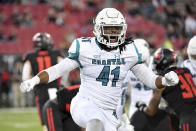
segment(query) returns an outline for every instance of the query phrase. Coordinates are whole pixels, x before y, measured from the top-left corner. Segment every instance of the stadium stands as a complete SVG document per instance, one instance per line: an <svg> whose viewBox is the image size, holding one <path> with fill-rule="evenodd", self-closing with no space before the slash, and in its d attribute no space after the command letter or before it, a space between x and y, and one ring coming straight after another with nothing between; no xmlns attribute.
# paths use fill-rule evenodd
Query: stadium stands
<svg viewBox="0 0 196 131"><path fill-rule="evenodd" d="M4 26L1 27L1 30L5 36L8 36L13 29L14 28L17 32L17 40L12 42L0 42L0 54L14 54L19 53L21 54L32 50L32 44L31 40L33 35L37 32L46 32L50 33L53 37L55 42L55 47L58 48L60 43L62 42L64 34L65 34L66 30L70 29L74 31L77 37L78 36L87 36L92 35L93 26L92 25L92 19L95 15L96 11L95 9L82 10L78 12L74 12L66 11L65 9L65 16L64 23L65 21L65 26L57 26L57 25L53 23L49 23L47 20L48 12L51 7L48 5L0 5L0 11L5 15L7 20L5 20ZM151 21L147 20L143 17L139 16L133 18L133 17L128 14L126 14L126 18L128 23L128 32L141 33L145 34L146 35L153 33L156 37L155 38L154 44L156 48L160 46L160 45L164 39L165 33L165 29ZM25 12L25 10L29 10L30 14L32 16L34 23L32 27L20 27L14 25L10 19L15 9L18 9L18 12L21 13Z"/></svg>

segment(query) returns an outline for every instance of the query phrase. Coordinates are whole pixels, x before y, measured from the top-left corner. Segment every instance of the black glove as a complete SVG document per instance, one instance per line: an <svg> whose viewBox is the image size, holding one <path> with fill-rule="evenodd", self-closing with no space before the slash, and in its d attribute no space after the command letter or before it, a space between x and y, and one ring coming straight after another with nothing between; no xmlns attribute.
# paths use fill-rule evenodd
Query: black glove
<svg viewBox="0 0 196 131"><path fill-rule="evenodd" d="M139 111L144 111L144 109L148 106L142 101L137 101L135 107L137 107Z"/></svg>

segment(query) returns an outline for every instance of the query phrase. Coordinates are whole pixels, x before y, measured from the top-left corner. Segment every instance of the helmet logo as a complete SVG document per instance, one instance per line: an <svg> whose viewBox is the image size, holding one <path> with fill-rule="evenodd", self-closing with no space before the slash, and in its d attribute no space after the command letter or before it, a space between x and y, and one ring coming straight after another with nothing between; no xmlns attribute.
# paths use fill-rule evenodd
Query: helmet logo
<svg viewBox="0 0 196 131"><path fill-rule="evenodd" d="M156 54L155 57L156 60L160 60L161 56L161 52L160 52Z"/></svg>

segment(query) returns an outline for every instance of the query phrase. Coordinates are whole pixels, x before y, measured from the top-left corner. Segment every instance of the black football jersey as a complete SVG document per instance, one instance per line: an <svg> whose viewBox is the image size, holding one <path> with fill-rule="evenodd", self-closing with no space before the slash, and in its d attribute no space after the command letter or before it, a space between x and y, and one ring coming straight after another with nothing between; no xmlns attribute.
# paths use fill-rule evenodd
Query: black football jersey
<svg viewBox="0 0 196 131"><path fill-rule="evenodd" d="M47 50L49 51L45 50L44 51L40 50L42 51L36 51L26 54L27 55L23 58L24 62L29 60L31 64L32 68L32 71L34 76L38 74L39 72L52 66L56 64L57 64L57 57L60 56L62 57L62 55L60 51L56 50ZM40 87L45 87L52 88L57 87L57 80L54 81L48 84L40 84L35 86L35 88L39 87L42 86Z"/></svg>
<svg viewBox="0 0 196 131"><path fill-rule="evenodd" d="M166 72L168 72L172 70L177 73L179 80L179 81L178 85L171 87L166 87L162 94L163 98L167 101L169 106L174 109L175 112L179 115L180 113L190 111L196 109L196 88L194 84L192 76L190 72L187 68L171 68L171 69Z"/></svg>
<svg viewBox="0 0 196 131"><path fill-rule="evenodd" d="M58 90L57 95L58 106L61 111L66 112L70 114L69 111L70 113L70 106L72 98L76 95L79 90L80 85L75 85L71 86L64 88Z"/></svg>

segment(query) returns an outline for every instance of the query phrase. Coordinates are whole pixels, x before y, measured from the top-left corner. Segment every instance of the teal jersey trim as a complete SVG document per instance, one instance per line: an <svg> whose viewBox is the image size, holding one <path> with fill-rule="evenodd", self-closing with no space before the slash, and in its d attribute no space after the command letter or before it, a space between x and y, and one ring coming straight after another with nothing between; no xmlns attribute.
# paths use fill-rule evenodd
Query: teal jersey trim
<svg viewBox="0 0 196 131"><path fill-rule="evenodd" d="M124 105L126 96L126 89L123 89L121 96L121 105Z"/></svg>
<svg viewBox="0 0 196 131"><path fill-rule="evenodd" d="M76 38L76 53L69 53L69 57L68 55L69 58L74 60L79 64L81 68L83 67L78 58L79 56L80 45L78 40Z"/></svg>
<svg viewBox="0 0 196 131"><path fill-rule="evenodd" d="M140 53L139 52L135 44L133 43L134 46L137 54L138 56L138 60L136 64L138 64L142 63L142 54Z"/></svg>

